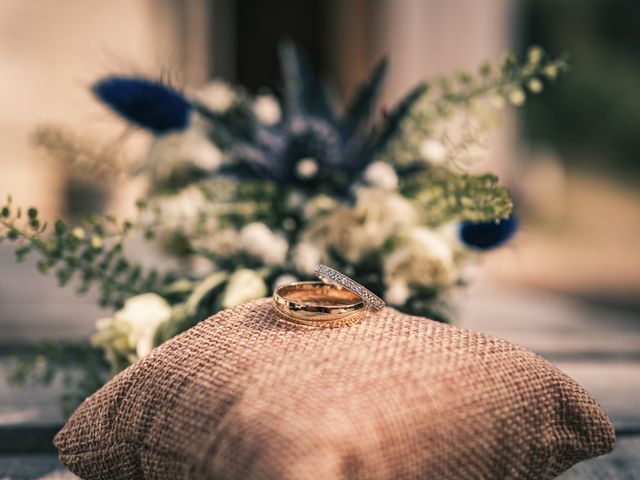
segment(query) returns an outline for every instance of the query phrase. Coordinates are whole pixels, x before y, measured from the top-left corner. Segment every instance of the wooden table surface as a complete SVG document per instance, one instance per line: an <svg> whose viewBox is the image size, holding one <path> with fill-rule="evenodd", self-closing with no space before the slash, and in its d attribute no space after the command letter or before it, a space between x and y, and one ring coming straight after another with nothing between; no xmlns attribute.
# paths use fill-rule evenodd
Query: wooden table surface
<svg viewBox="0 0 640 480"><path fill-rule="evenodd" d="M509 340L538 352L586 387L608 412L616 426L618 439L614 453L578 464L560 477L565 480L580 479L640 479L640 319L637 312L598 305L532 289L509 287L478 278L476 285L462 294L459 324L464 327L489 333ZM56 289L53 279L39 276L28 266L16 266L8 249L0 248L0 371L7 362L3 355L9 347L34 339L51 338L82 338L92 331L94 322L101 314L89 298L76 298L70 291ZM0 376L0 480L37 479L75 479L60 463L47 440L63 421L57 408L61 385L17 391L9 387Z"/></svg>

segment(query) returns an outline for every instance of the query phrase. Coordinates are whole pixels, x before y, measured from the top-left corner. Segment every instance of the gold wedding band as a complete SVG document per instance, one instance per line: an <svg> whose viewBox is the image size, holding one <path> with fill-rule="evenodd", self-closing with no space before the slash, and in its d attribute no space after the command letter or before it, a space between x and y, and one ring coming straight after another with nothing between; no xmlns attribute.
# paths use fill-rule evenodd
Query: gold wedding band
<svg viewBox="0 0 640 480"><path fill-rule="evenodd" d="M273 295L274 306L276 311L283 320L301 325L320 327L333 327L351 325L364 319L367 314L367 307L365 302L354 293L331 284L316 281L314 282L297 282L276 288Z"/></svg>
<svg viewBox="0 0 640 480"><path fill-rule="evenodd" d="M316 275L323 281L307 282L298 282L276 288L273 295L274 307L280 318L288 322L300 325L319 327L333 327L351 325L359 322L366 318L370 307L380 310L385 306L384 301L364 287L340 272L323 265L319 265L316 270Z"/></svg>

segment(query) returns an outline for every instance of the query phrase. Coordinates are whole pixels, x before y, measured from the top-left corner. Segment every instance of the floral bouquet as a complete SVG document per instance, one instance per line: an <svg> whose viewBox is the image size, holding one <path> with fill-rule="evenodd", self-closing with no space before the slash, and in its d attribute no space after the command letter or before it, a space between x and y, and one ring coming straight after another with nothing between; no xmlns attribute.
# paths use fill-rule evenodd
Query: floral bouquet
<svg viewBox="0 0 640 480"><path fill-rule="evenodd" d="M96 97L130 124L154 136L148 155L131 173L145 175L150 181L148 197L138 202L138 217L124 222L108 214L95 214L76 226L58 220L49 228L33 207L24 212L9 202L0 211L0 238L15 242L19 261L32 252L39 254L38 269L44 273L53 270L61 285L72 284L81 294L96 285L101 305L115 313L98 320L89 344L49 343L18 359L11 374L13 382L50 381L59 371L68 379L67 411L116 373L144 356L154 347L222 309L268 295L278 284L312 278L316 264L325 263L355 278L399 310L441 321L450 321L449 293L464 283L464 270L481 252L505 243L517 228L510 195L493 174L472 175L465 170L482 156L487 133L505 104L523 105L527 91L536 94L566 68L564 59L551 59L538 48L531 48L522 64L510 54L496 68L484 63L475 75L464 72L417 86L389 111L376 108L387 70L387 61L381 61L343 109L337 109L331 95L320 83L302 53L289 43L281 47L283 89L281 99L265 91L253 96L241 89L217 81L187 95L164 83L141 77L112 76L99 80L92 88ZM34 139L51 153L104 175L117 168L85 142L54 126L38 129ZM149 265L139 259L141 237L164 252Z"/></svg>

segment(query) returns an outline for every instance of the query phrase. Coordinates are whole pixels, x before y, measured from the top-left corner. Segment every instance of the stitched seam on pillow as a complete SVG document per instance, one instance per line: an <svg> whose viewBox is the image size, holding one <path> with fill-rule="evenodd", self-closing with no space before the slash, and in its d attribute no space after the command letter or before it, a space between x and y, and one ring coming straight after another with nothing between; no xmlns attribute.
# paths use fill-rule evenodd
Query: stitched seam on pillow
<svg viewBox="0 0 640 480"><path fill-rule="evenodd" d="M126 446L132 446L152 452L157 455L160 455L164 457L170 457L177 460L185 462L187 465L191 465L187 461L187 457L181 454L177 454L171 451L165 451L138 441L130 441L126 442L120 442L106 446L93 449L79 451L71 453L59 452L61 457L69 458L72 457L83 457L92 454L96 454L104 451ZM140 455L136 452L137 458L139 462L141 459Z"/></svg>

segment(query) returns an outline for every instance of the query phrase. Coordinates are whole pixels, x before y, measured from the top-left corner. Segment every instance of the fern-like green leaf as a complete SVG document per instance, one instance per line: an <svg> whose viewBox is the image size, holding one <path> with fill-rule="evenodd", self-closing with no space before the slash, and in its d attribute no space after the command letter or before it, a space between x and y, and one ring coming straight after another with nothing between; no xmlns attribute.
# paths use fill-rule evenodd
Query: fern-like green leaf
<svg viewBox="0 0 640 480"><path fill-rule="evenodd" d="M324 89L321 85L306 55L295 45L290 41L283 41L279 49L284 87L284 94L285 106L289 115L315 115L335 121L335 113Z"/></svg>

